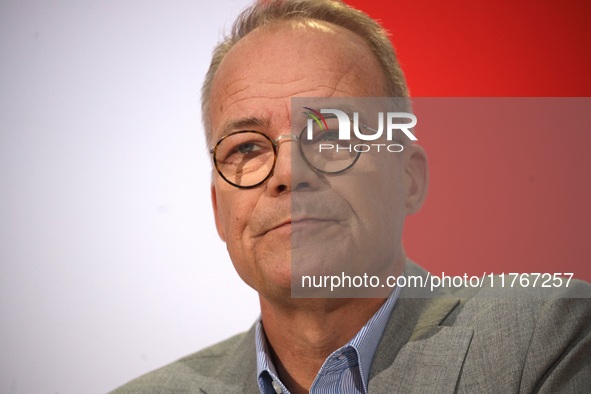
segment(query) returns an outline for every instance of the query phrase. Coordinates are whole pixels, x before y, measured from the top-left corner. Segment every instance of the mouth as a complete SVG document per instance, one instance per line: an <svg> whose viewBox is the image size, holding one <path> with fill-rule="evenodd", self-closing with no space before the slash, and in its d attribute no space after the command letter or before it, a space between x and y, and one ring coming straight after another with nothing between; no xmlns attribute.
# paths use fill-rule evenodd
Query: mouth
<svg viewBox="0 0 591 394"><path fill-rule="evenodd" d="M262 233L261 236L271 232L277 231L284 232L290 232L301 231L307 229L311 229L317 226L332 224L336 223L336 220L323 218L294 218L283 221L267 230Z"/></svg>

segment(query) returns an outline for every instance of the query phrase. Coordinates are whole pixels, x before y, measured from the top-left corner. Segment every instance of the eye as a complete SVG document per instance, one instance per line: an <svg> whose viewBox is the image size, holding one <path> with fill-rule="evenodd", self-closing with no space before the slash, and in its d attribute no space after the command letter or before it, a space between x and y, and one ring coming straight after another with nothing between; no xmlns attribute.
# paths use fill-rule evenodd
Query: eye
<svg viewBox="0 0 591 394"><path fill-rule="evenodd" d="M247 154L254 153L261 150L261 146L253 142L248 142L240 144L239 145L235 147L234 151L235 151L241 154Z"/></svg>
<svg viewBox="0 0 591 394"><path fill-rule="evenodd" d="M221 140L217 145L215 158L218 163L232 164L234 165L243 164L248 161L257 160L264 160L273 154L273 144L269 139L260 133L252 132L239 132L229 135Z"/></svg>
<svg viewBox="0 0 591 394"><path fill-rule="evenodd" d="M339 138L339 132L335 130L327 130L325 131L320 133L316 136L315 141L318 142L337 141Z"/></svg>
<svg viewBox="0 0 591 394"><path fill-rule="evenodd" d="M339 140L339 132L336 130L332 130L327 130L319 131L315 132L311 140L304 137L301 141L303 144L310 145L318 144L323 143L331 143Z"/></svg>

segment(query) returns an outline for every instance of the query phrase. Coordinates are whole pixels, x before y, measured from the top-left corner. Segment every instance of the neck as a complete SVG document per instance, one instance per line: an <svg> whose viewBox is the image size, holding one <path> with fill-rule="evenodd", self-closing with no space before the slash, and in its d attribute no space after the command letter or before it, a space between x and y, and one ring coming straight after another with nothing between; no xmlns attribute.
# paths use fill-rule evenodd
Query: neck
<svg viewBox="0 0 591 394"><path fill-rule="evenodd" d="M320 368L328 356L334 351L349 342L385 302L385 298L333 299L305 299L293 300L288 304L279 304L271 301L261 296L260 299L263 325L274 363L281 380L292 393L307 393L311 386Z"/></svg>

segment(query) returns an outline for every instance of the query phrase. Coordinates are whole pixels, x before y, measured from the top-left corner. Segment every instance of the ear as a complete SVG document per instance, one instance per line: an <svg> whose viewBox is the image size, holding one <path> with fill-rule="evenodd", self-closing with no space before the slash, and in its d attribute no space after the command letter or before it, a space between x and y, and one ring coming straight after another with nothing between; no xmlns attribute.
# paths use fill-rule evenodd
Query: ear
<svg viewBox="0 0 591 394"><path fill-rule="evenodd" d="M221 239L225 242L225 233L223 224L219 210L218 205L217 197L217 193L215 187L215 186L212 182L211 189L211 197L214 214L215 223L216 225L217 231Z"/></svg>
<svg viewBox="0 0 591 394"><path fill-rule="evenodd" d="M422 206L426 197L428 188L429 174L426 154L423 148L418 145L414 144L404 148L409 150L408 156L406 157L405 168L407 183L406 184L406 210L408 215L418 212Z"/></svg>

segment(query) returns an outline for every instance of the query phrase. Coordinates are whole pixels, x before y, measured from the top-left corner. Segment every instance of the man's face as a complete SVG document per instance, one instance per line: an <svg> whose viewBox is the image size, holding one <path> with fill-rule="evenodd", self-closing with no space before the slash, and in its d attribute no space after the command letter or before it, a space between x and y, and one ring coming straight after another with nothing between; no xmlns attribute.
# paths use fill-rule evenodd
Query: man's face
<svg viewBox="0 0 591 394"><path fill-rule="evenodd" d="M339 175L325 175L315 172L304 163L298 151L296 142L287 141L280 144L274 173L266 183L252 189L239 189L228 184L216 172L212 187L212 196L218 232L227 245L232 260L240 277L264 297L282 299L289 296L291 280L291 264L307 264L311 267L334 266L345 261L371 261L380 266L401 267L405 257L400 243L404 217L416 208L411 200L413 187L412 147L401 154L363 155L351 170ZM362 39L346 29L326 23L314 22L288 22L260 28L247 35L231 49L221 64L212 86L211 104L212 146L222 135L241 130L255 130L266 134L272 139L292 132L292 122L305 125L305 119L291 119L291 97L384 97L384 79L377 60Z"/></svg>

